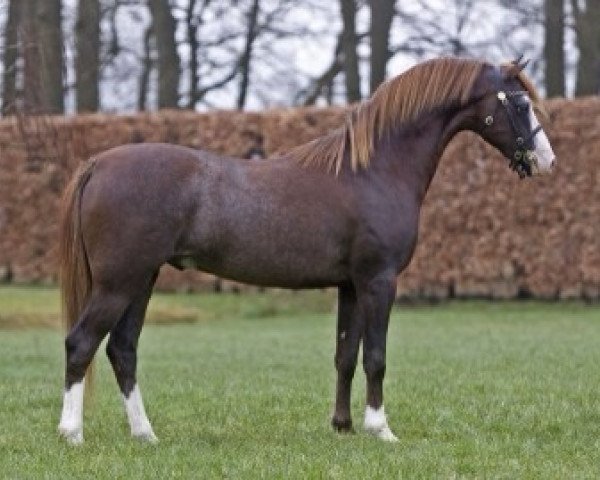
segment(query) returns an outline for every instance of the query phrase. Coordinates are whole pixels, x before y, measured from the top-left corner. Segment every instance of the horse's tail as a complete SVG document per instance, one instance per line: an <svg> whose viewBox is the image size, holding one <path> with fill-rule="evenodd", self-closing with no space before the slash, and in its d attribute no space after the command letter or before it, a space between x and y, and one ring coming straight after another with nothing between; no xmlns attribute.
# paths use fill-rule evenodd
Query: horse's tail
<svg viewBox="0 0 600 480"><path fill-rule="evenodd" d="M62 198L59 252L60 278L64 325L68 333L77 321L86 303L91 291L91 272L81 233L80 208L83 189L90 178L96 161L92 159L79 166L66 188ZM91 364L86 375L86 383L90 385L92 373Z"/></svg>

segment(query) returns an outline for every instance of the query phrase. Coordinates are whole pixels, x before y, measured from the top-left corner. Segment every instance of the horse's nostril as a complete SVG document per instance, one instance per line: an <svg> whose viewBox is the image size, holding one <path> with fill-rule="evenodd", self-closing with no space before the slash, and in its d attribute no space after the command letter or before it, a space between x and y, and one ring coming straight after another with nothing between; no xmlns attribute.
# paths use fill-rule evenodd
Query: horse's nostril
<svg viewBox="0 0 600 480"><path fill-rule="evenodd" d="M550 168L553 169L554 169L554 168L556 164L556 157L554 157L550 163Z"/></svg>

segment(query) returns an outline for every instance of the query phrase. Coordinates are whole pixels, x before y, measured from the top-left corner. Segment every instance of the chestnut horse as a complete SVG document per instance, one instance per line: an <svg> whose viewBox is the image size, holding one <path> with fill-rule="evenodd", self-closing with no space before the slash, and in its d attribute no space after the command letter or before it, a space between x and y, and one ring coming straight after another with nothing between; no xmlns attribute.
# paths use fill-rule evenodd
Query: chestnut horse
<svg viewBox="0 0 600 480"><path fill-rule="evenodd" d="M126 145L106 151L79 167L64 196L60 258L63 295L69 331L66 340L66 379L59 431L71 443L83 442L83 395L85 374L104 336L110 335L106 350L123 396L132 436L156 442L136 380L136 349L148 302L161 265L167 263L181 269L191 267L226 278L257 285L299 289L338 287L338 309L335 363L338 377L332 425L338 431L351 431L350 392L361 340L367 384L365 430L384 440L395 441L384 412L382 385L385 371L386 340L390 310L394 299L397 275L408 265L415 248L421 205L445 147L456 133L465 129L477 133L509 159L509 165L522 177L550 171L556 159L532 109L539 98L518 61L498 66L475 60L444 58L425 62L380 86L372 97L354 108L341 128L269 161L250 162L167 144Z"/></svg>

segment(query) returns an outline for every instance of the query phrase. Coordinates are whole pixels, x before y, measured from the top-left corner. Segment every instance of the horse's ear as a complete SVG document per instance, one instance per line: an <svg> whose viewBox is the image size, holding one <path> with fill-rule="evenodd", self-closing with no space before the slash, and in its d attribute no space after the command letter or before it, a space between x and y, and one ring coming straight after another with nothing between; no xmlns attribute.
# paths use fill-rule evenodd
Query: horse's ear
<svg viewBox="0 0 600 480"><path fill-rule="evenodd" d="M523 59L524 55L520 53L519 57L511 62L514 67L516 68L517 72L524 70L531 60L527 59L524 62Z"/></svg>
<svg viewBox="0 0 600 480"><path fill-rule="evenodd" d="M530 63L530 59L526 59L525 61L521 62L518 66L519 71L521 71L525 69L528 65Z"/></svg>
<svg viewBox="0 0 600 480"><path fill-rule="evenodd" d="M521 53L518 58L512 61L511 63L516 66L519 66L520 63L523 58L525 56Z"/></svg>
<svg viewBox="0 0 600 480"><path fill-rule="evenodd" d="M506 79L518 77L521 71L529 64L529 60L522 61L524 55L520 55L518 58L508 63L502 64L502 70Z"/></svg>

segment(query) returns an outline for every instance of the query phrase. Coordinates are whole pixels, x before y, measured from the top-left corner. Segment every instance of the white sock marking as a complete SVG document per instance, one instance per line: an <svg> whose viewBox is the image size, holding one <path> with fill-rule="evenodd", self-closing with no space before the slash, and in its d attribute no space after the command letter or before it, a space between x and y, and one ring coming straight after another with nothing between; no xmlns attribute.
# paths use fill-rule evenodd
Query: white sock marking
<svg viewBox="0 0 600 480"><path fill-rule="evenodd" d="M69 443L77 445L83 443L83 409L84 387L84 379L78 383L74 383L69 389L64 391L63 405L61 417L58 429L60 433L64 436Z"/></svg>
<svg viewBox="0 0 600 480"><path fill-rule="evenodd" d="M394 442L398 441L397 437L393 433L388 426L383 404L379 409L375 409L367 405L366 407L365 414L364 427L366 431L385 441Z"/></svg>
<svg viewBox="0 0 600 480"><path fill-rule="evenodd" d="M124 404L131 430L132 436L155 443L158 440L154 433L144 408L143 402L140 390L137 384L136 384L130 393L128 398L123 395Z"/></svg>

